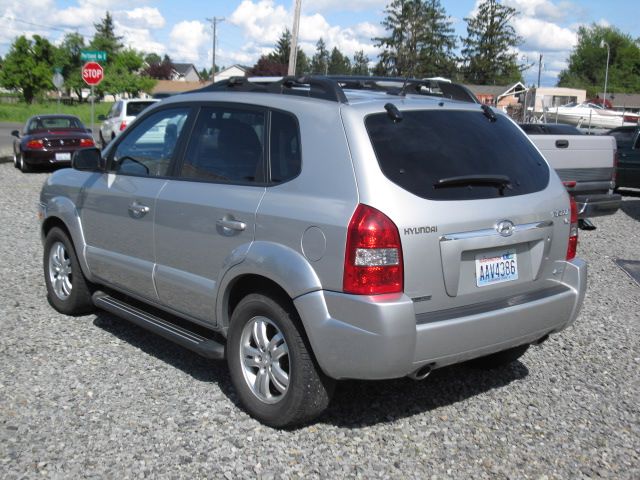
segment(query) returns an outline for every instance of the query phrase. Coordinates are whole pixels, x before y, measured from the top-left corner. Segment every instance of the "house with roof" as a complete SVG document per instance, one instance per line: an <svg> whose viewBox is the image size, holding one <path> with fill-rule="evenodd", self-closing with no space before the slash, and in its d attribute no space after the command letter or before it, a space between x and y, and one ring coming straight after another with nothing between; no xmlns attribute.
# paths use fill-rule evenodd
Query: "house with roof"
<svg viewBox="0 0 640 480"><path fill-rule="evenodd" d="M608 92L606 96L607 103L611 102L613 109L621 111L640 112L640 93L622 93ZM604 98L604 93L602 92L598 93L598 98Z"/></svg>
<svg viewBox="0 0 640 480"><path fill-rule="evenodd" d="M515 84L505 86L495 85L465 85L478 99L483 104L496 106L500 108L505 108L510 105L517 104L519 99L519 95L527 91L527 89L524 84L520 82L513 83Z"/></svg>
<svg viewBox="0 0 640 480"><path fill-rule="evenodd" d="M215 77L215 81L226 80L232 77L244 77L248 75L252 67L250 67L237 64L226 68L216 73Z"/></svg>
<svg viewBox="0 0 640 480"><path fill-rule="evenodd" d="M171 80L178 81L197 82L201 81L200 75L194 65L189 63L172 63L172 71Z"/></svg>

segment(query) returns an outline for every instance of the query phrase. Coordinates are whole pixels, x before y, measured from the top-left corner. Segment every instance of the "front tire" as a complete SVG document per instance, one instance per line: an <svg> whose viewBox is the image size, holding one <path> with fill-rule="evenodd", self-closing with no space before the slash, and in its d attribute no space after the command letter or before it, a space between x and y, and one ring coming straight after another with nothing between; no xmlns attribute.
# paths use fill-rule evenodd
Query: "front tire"
<svg viewBox="0 0 640 480"><path fill-rule="evenodd" d="M91 290L89 282L85 278L78 261L72 242L64 231L58 227L54 227L48 233L45 240L43 262L48 301L58 312L68 315L81 315L95 310L91 298Z"/></svg>
<svg viewBox="0 0 640 480"><path fill-rule="evenodd" d="M316 364L294 308L286 302L261 294L250 294L241 300L233 312L227 342L227 359L232 381L242 404L250 415L267 425L278 428L295 426L309 421L321 414L329 404L335 382L324 375Z"/></svg>

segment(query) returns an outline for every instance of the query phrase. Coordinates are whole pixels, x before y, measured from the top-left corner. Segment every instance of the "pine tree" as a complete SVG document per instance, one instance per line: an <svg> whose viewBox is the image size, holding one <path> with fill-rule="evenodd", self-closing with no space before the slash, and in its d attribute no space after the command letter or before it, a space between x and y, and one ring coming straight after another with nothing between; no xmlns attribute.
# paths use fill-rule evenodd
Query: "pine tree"
<svg viewBox="0 0 640 480"><path fill-rule="evenodd" d="M386 17L381 23L389 35L385 37L378 37L373 39L376 43L376 47L382 47L383 51L380 55L380 61L376 68L377 72L393 76L400 76L413 75L418 58L418 53L423 48L424 34L424 9L421 0L393 0L385 9Z"/></svg>
<svg viewBox="0 0 640 480"><path fill-rule="evenodd" d="M288 73L288 68L292 37L289 30L285 29L278 40L274 51L267 56L269 62L268 70L274 70L273 64L279 64L284 66L284 75ZM308 71L309 67L309 63L306 54L302 51L300 47L297 47L296 70L295 74L300 75ZM263 66L267 65L263 60L262 64Z"/></svg>
<svg viewBox="0 0 640 480"><path fill-rule="evenodd" d="M369 76L369 58L365 55L363 49L355 53L353 59L352 68L351 75Z"/></svg>
<svg viewBox="0 0 640 480"><path fill-rule="evenodd" d="M107 10L105 17L99 23L95 23L94 26L96 31L90 45L93 50L107 51L107 63L111 63L115 58L115 56L123 49L122 36L117 36L115 33L115 28L113 18Z"/></svg>
<svg viewBox="0 0 640 480"><path fill-rule="evenodd" d="M328 71L329 58L329 54L324 41L321 37L316 44L316 52L312 58L310 68L312 74L321 75L326 75Z"/></svg>
<svg viewBox="0 0 640 480"><path fill-rule="evenodd" d="M328 74L333 75L349 75L351 72L351 63L348 57L343 54L336 46L332 50L329 60L328 69Z"/></svg>
<svg viewBox="0 0 640 480"><path fill-rule="evenodd" d="M517 15L517 11L511 7L503 5L496 0L484 0L478 7L478 12L474 17L466 18L467 26L467 37L462 39L463 47L462 51L463 73L466 81L477 84L505 84L522 80L522 67L517 64L517 54L512 50L523 42L518 36L510 22Z"/></svg>
<svg viewBox="0 0 640 480"><path fill-rule="evenodd" d="M457 70L456 57L454 51L457 45L456 37L452 23L441 4L439 0L428 0L423 3L424 30L422 34L422 47L419 53L418 70L420 76L441 76L450 78L454 76Z"/></svg>

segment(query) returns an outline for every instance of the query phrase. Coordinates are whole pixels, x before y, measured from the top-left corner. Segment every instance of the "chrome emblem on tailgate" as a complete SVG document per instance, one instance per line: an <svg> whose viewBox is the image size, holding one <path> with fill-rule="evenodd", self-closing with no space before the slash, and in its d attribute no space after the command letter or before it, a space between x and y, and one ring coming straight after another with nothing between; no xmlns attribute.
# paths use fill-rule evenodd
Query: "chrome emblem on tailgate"
<svg viewBox="0 0 640 480"><path fill-rule="evenodd" d="M498 222L495 227L496 231L503 237L507 237L512 235L514 230L514 223L509 220L505 220Z"/></svg>

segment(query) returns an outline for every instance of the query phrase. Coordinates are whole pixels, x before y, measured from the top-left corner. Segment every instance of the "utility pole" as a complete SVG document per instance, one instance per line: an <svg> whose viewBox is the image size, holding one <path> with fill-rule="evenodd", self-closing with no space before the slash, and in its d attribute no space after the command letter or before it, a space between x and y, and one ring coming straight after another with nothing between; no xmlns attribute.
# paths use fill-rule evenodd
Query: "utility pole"
<svg viewBox="0 0 640 480"><path fill-rule="evenodd" d="M539 60L538 77L537 86L539 89L540 85L541 75L542 66L543 62L542 63L543 57L542 52L539 56Z"/></svg>
<svg viewBox="0 0 640 480"><path fill-rule="evenodd" d="M216 51L216 31L217 23L222 22L226 19L224 18L212 17L214 18L208 18L206 19L212 23L213 33L212 50L213 48L212 55L212 73L211 75L212 83L215 83L215 75L216 69L215 65L216 65L215 61Z"/></svg>
<svg viewBox="0 0 640 480"><path fill-rule="evenodd" d="M291 76L295 75L297 59L297 42L299 30L299 24L301 5L301 0L294 0L295 2L293 29L292 32L290 50L288 69L288 75Z"/></svg>

